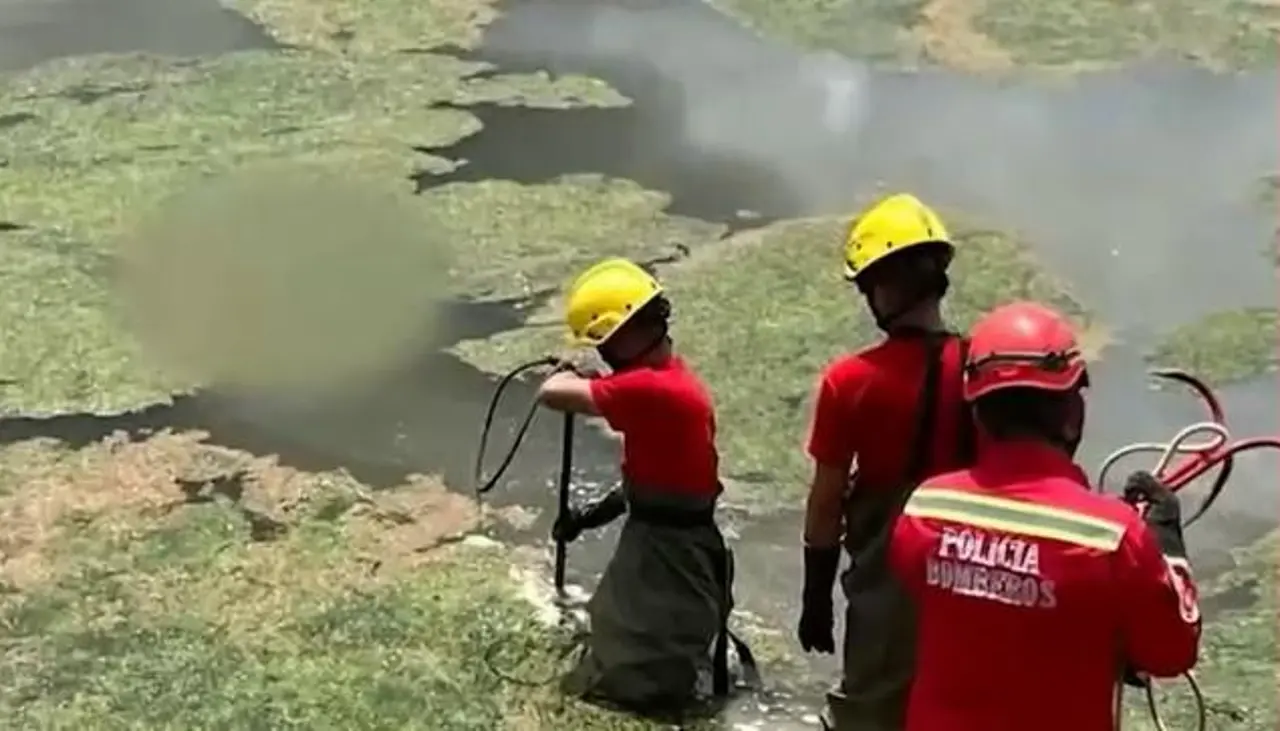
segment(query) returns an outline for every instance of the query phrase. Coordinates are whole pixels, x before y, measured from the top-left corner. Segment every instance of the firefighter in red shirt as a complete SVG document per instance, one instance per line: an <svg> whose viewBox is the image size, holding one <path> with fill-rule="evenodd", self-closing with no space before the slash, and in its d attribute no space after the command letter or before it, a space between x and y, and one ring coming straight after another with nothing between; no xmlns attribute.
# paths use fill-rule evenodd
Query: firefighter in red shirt
<svg viewBox="0 0 1280 731"><path fill-rule="evenodd" d="M582 533L626 515L617 546L587 606L591 626L586 651L566 680L566 691L640 712L676 712L699 698L701 676L714 675L722 693L727 682L727 620L732 607L732 557L715 522L715 508L720 492L715 416L711 396L698 376L675 353L667 330L671 307L657 279L631 261L614 258L595 264L573 282L567 295L566 318L571 344L594 349L610 368L609 374L590 377L566 370L553 374L539 388L540 403L552 409L602 417L623 438L622 485L591 505L573 509L558 519L553 531L558 540L573 541Z"/></svg>
<svg viewBox="0 0 1280 731"><path fill-rule="evenodd" d="M918 616L917 670L908 705L907 731L1111 731L1116 727L1115 696L1121 676L1174 676L1192 669L1198 654L1200 617L1181 532L1178 499L1148 473L1130 476L1125 496L1140 507L1091 491L1087 475L1072 461L1084 424L1086 367L1070 324L1058 314L1036 303L1022 302L999 307L972 328L964 384L965 399L972 404L979 427L977 458L972 468L931 478L913 492L894 530L890 564L916 600Z"/></svg>
<svg viewBox="0 0 1280 731"><path fill-rule="evenodd" d="M963 341L943 324L939 305L948 288L947 272L955 247L941 219L917 198L904 194L888 197L859 215L852 225L845 244L845 277L859 288L886 338L872 347L836 358L819 379L808 446L814 465L805 523L805 578L798 638L805 651L834 652L832 592L844 545L852 560L841 581L847 600L841 683L829 695L824 725L838 731L901 731L914 659L912 641L915 625L906 596L889 575L886 550L892 524L911 487L928 475L967 466L971 419L961 397Z"/></svg>

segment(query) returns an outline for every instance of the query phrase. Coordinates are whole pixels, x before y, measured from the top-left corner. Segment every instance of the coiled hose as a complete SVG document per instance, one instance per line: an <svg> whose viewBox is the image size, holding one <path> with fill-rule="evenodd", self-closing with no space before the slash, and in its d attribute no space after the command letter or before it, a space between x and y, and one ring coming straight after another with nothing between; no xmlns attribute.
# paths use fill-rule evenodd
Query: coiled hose
<svg viewBox="0 0 1280 731"><path fill-rule="evenodd" d="M498 406L507 388L522 374L541 368L551 368L553 372L570 368L560 358L545 357L518 365L505 374L496 385L485 413L473 471L473 484L478 495L483 495L493 490L508 470L520 448L538 412L539 405L536 399L532 399L503 458L493 473L486 478L483 473L486 453ZM483 661L495 676L506 682L527 687L538 687L550 684L560 673L555 669L538 678L521 677L512 670L504 669L498 661L497 656L507 642L505 638L492 641L482 654ZM568 506L568 484L572 459L573 414L565 413L561 461L559 509L563 515ZM577 633L566 637L552 661L562 661L583 645L583 634ZM557 592L563 593L565 569L565 545L558 541L556 547L555 580Z"/></svg>
<svg viewBox="0 0 1280 731"><path fill-rule="evenodd" d="M1224 424L1213 421L1203 421L1180 430L1169 443L1135 443L1116 450L1104 460L1099 470L1097 484L1102 490L1110 469L1121 460L1134 454L1160 452L1161 456L1152 473L1159 476L1170 467L1175 457L1180 455L1209 452L1221 448L1231 437ZM1195 512L1184 522L1184 526L1189 526L1204 515L1221 493L1232 470L1232 461L1228 459L1223 461L1210 491ZM1183 674L1193 694L1196 705L1196 731L1207 731L1207 705L1201 688L1193 672ZM1143 688L1149 713L1157 731L1170 731L1160 712L1153 681L1147 677ZM1118 683L1115 695L1114 715L1117 731L1122 728L1124 683ZM1189 445L1191 439L1205 434L1210 435L1207 440Z"/></svg>
<svg viewBox="0 0 1280 731"><path fill-rule="evenodd" d="M493 473L487 479L483 475L485 457L498 406L506 389L523 373L540 368L551 368L558 371L567 368L560 359L549 356L518 365L503 376L496 385L486 411L483 423L473 470L473 484L478 495L484 495L493 489L506 473L519 450L537 414L539 405L536 399L531 399L529 406L504 457Z"/></svg>

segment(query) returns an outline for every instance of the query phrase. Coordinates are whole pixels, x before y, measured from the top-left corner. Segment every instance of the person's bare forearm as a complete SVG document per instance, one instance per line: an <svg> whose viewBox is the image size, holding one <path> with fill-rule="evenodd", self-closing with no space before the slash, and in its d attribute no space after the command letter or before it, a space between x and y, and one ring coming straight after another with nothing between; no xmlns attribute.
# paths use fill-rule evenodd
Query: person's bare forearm
<svg viewBox="0 0 1280 731"><path fill-rule="evenodd" d="M805 545L816 548L837 547L842 539L844 518L843 513L845 493L847 486L847 470L822 465L818 465L811 483L806 506L806 516L804 534Z"/></svg>

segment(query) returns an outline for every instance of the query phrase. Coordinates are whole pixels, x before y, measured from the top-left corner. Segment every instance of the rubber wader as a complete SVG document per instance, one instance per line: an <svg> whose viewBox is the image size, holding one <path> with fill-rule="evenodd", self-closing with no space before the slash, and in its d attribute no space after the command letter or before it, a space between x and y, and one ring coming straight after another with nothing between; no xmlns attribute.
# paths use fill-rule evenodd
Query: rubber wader
<svg viewBox="0 0 1280 731"><path fill-rule="evenodd" d="M701 700L701 679L710 677L715 695L728 694L728 644L734 644L745 675L755 676L755 662L749 649L726 629L732 606L733 558L714 520L716 498L693 498L673 492L623 485L628 514L615 552L587 606L591 631L583 654L564 682L565 692L648 715L677 712Z"/></svg>
<svg viewBox="0 0 1280 731"><path fill-rule="evenodd" d="M841 684L828 695L828 711L823 725L836 731L901 731L905 723L906 704L915 662L915 608L891 573L888 564L888 548L895 522L912 491L925 477L934 436L943 351L952 333L925 335L926 367L905 474L898 487L866 486L852 490L846 503L845 546L853 561L840 578L847 601ZM966 409L961 422L960 457L965 460L972 447L971 420ZM961 339L961 361L967 344Z"/></svg>

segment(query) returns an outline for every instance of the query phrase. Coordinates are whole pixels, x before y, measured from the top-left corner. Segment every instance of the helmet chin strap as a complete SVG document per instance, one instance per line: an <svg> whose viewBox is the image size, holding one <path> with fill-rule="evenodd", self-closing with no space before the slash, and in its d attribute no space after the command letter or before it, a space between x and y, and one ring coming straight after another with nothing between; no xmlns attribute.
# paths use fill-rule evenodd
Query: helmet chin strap
<svg viewBox="0 0 1280 731"><path fill-rule="evenodd" d="M607 347L607 342L598 347L597 351L601 358L609 367L612 371L617 372L625 369L641 361L658 347L669 339L669 326L664 323L652 341L632 356L623 358L612 353L611 349Z"/></svg>

